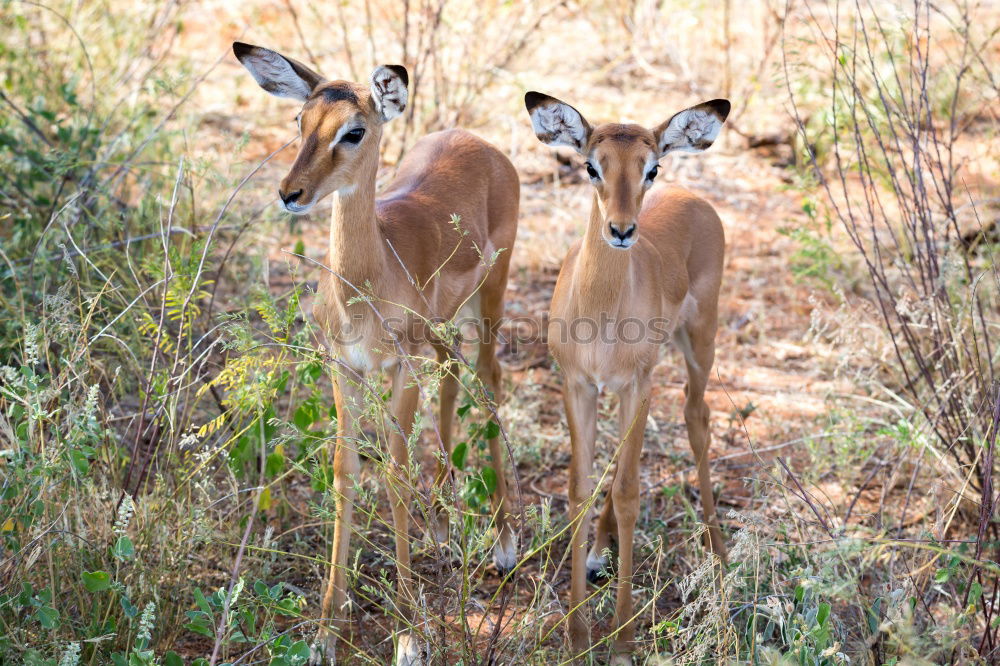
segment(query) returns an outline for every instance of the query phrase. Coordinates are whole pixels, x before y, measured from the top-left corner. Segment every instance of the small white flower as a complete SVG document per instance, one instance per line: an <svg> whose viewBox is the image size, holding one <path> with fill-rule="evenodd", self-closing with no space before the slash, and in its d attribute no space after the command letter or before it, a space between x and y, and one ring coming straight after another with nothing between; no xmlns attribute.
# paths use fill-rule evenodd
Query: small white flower
<svg viewBox="0 0 1000 666"><path fill-rule="evenodd" d="M140 618L136 638L138 640L145 641L145 645L148 645L151 638L151 633L156 619L155 612L156 609L154 601L150 601L146 605Z"/></svg>
<svg viewBox="0 0 1000 666"><path fill-rule="evenodd" d="M37 324L27 324L25 329L24 348L24 359L25 365L30 366L38 364L40 360L39 351L37 340L39 331Z"/></svg>
<svg viewBox="0 0 1000 666"><path fill-rule="evenodd" d="M126 492L119 506L117 516L113 526L114 533L120 535L124 534L129 524L134 511L134 503L132 497Z"/></svg>
<svg viewBox="0 0 1000 666"><path fill-rule="evenodd" d="M199 443L199 439L196 431L192 430L181 439L178 446L183 450L189 450L194 448Z"/></svg>
<svg viewBox="0 0 1000 666"><path fill-rule="evenodd" d="M62 654L59 661L59 666L78 666L81 648L80 643L74 642L68 645Z"/></svg>
<svg viewBox="0 0 1000 666"><path fill-rule="evenodd" d="M95 384L89 387L83 410L83 414L84 420L89 420L95 416L97 409L98 399L100 395L99 385Z"/></svg>

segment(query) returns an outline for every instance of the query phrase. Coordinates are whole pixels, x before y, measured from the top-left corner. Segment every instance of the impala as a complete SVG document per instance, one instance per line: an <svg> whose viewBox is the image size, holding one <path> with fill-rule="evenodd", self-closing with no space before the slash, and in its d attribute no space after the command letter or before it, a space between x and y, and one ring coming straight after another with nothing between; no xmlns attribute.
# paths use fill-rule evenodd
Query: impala
<svg viewBox="0 0 1000 666"><path fill-rule="evenodd" d="M682 111L651 130L634 124L590 125L575 108L547 95L529 91L524 100L538 139L551 146L570 146L586 159L586 169L594 189L590 219L583 238L572 246L562 266L551 301L548 344L564 375L564 396L572 447L569 487L570 516L574 529L571 547L572 572L568 632L573 654L579 659L591 648L585 605L587 580L603 575L610 538L617 538L619 558L612 663L629 664L634 633L631 582L633 571L633 536L639 505L639 465L650 396L650 376L665 342L671 339L684 354L688 377L684 415L697 467L704 518L712 550L724 561L725 549L715 511L707 454L710 442L709 411L703 398L713 359L725 241L722 223L710 203L680 188L659 188L646 195L657 174L659 159L673 151L699 152L711 146L731 108L727 100L713 100ZM594 547L587 553L592 498L597 396L605 388L618 394L621 443L610 491L597 522ZM582 340L576 323L601 321L600 334ZM627 336L621 323L639 324Z"/></svg>
<svg viewBox="0 0 1000 666"><path fill-rule="evenodd" d="M398 166L397 174L378 198L375 189L383 124L402 113L408 100L408 74L401 65L377 66L368 85L325 79L302 64L268 49L236 42L233 46L235 55L267 93L303 102L297 118L301 139L298 155L277 191L284 209L302 215L329 194L333 205L326 270L322 272L314 314L342 370L335 375L334 394L338 418L333 454L336 513L330 570L321 609L323 618L332 620L332 627L321 625L311 660L334 662L336 641L348 622L347 567L355 488L361 470L358 452L359 422L367 397L361 379L377 370L388 371L392 386L390 410L394 423L387 444L391 460L386 478L396 549L398 607L405 623L413 622L414 592L410 564L407 442L419 404L419 389L404 359L418 352L425 342L434 346L439 360L446 365L453 356L445 342L432 336L429 327L420 327L404 337L386 329L385 321L415 320L422 322L453 317L464 303L476 303L480 329L477 374L496 400L500 400L501 370L494 349L518 218L519 181L511 162L493 146L462 130L438 132L419 139ZM497 537L493 558L501 571L512 568L516 557L500 442L495 438L488 443L498 481L493 500ZM459 381L448 371L440 384L439 427L445 453L450 453L453 412ZM424 660L414 636L401 631L396 646L396 664L419 664ZM433 529L437 539L447 539L447 514L439 510ZM448 455L437 471L436 483L444 482ZM486 259L500 252L494 264Z"/></svg>

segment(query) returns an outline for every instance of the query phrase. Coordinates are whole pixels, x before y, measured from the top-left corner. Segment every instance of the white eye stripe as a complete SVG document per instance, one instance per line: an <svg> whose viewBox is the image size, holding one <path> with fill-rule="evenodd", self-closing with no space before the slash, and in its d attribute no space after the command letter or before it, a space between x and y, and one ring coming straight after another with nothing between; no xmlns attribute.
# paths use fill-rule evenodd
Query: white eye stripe
<svg viewBox="0 0 1000 666"><path fill-rule="evenodd" d="M346 124L340 128L334 138L329 145L329 149L332 151L336 145L340 142L344 135L352 131L359 129L363 129L363 126L359 124Z"/></svg>
<svg viewBox="0 0 1000 666"><path fill-rule="evenodd" d="M654 159L650 159L644 167L642 174L642 181L644 186L648 187L652 185L652 180L648 177L650 173L653 169L658 169L659 165L658 161Z"/></svg>
<svg viewBox="0 0 1000 666"><path fill-rule="evenodd" d="M592 158L588 158L586 163L590 165L597 173L599 179L603 180L604 178L603 170L598 160L594 159Z"/></svg>

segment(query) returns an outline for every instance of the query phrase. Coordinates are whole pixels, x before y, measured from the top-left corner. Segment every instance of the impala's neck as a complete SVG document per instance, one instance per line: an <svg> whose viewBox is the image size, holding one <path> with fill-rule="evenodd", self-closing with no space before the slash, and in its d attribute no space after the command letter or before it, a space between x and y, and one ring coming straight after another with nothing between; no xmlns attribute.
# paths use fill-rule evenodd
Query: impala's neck
<svg viewBox="0 0 1000 666"><path fill-rule="evenodd" d="M583 308L606 312L616 309L624 294L628 293L631 273L630 268L634 249L620 250L611 247L602 236L601 231L603 225L607 224L601 212L599 202L595 192L588 225L575 266L577 294Z"/></svg>
<svg viewBox="0 0 1000 666"><path fill-rule="evenodd" d="M385 240L380 230L375 207L375 189L377 160L373 160L364 166L365 173L360 174L356 185L336 191L331 195L333 204L330 231L328 259L330 268L362 290L365 281L378 282L380 277L384 275L386 266L386 255ZM348 285L343 286L352 291Z"/></svg>

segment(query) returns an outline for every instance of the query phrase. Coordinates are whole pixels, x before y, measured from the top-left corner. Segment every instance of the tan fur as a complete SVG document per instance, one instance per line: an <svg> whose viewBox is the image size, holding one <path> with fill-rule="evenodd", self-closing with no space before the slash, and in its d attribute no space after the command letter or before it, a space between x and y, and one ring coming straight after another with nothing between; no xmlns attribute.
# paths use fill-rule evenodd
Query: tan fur
<svg viewBox="0 0 1000 666"><path fill-rule="evenodd" d="M283 202L295 191L296 212L307 210L326 195L334 197L327 266L321 277L314 314L342 368L336 375L334 390L339 421L333 454L337 510L330 572L322 604L322 618L332 621L332 628L321 628L314 659L334 660L336 640L346 626L349 611L346 574L356 481L361 471L357 445L361 432L359 420L370 397L357 380L376 368L387 369L392 379L391 415L399 427L391 424L387 447L393 461L385 479L392 510L398 572L398 610L410 620L415 606L409 550L409 463L406 442L418 404L418 390L402 356L416 354L427 342L435 346L440 360L449 361L449 352L422 324L423 320L450 319L467 300L479 301L482 337L476 367L485 386L499 400L502 379L494 348L518 217L519 181L511 162L493 146L463 130L440 131L418 140L400 164L395 178L377 198L375 187L383 122L402 111L406 101L406 72L398 66L376 68L371 87L344 81L325 81L300 64L263 48L235 43L234 52L265 89L306 99L299 118L302 138L299 154L279 189ZM503 463L508 457L496 438L489 444L498 480L494 501L499 551L507 567L515 553ZM440 431L446 453L450 453L452 417L458 385L451 375L441 382ZM398 661L418 664L417 643L408 637L399 641ZM366 133L357 145L330 144L352 126L363 127ZM383 322L408 319L412 325L401 339L385 329ZM447 522L440 516L434 531L447 533ZM438 469L436 482L444 482L446 469ZM503 250L492 267L488 262L496 250ZM311 93L299 96L304 81ZM461 217L457 230L451 216Z"/></svg>
<svg viewBox="0 0 1000 666"><path fill-rule="evenodd" d="M593 128L580 116L585 135L579 150L602 175L595 183L590 220L584 237L572 247L561 268L550 306L549 346L565 377L564 397L572 444L569 494L571 519L576 526L572 538L569 634L573 655L583 655L590 649L590 621L586 607L586 576L605 566L603 552L616 537L619 557L614 649L615 658L627 663L634 635L631 579L633 572L633 535L639 508L639 464L650 399L650 374L661 356L662 340L623 341L619 339L581 341L565 334L570 322L637 319L650 327L654 321L666 318L665 337L674 336L685 355L689 380L686 390L685 418L697 466L710 547L724 560L725 549L715 512L707 455L710 439L709 412L703 398L714 355L718 297L722 275L725 243L722 223L709 203L676 186L655 188L646 195L645 172L661 155L656 139L667 123L652 131L636 125L605 124ZM603 387L619 394L619 422L621 443L611 488L598 521L595 543L588 557L587 548L594 480L597 396ZM634 225L635 243L626 249L612 246L612 228L623 234ZM536 106L563 104L534 92L525 99L530 114Z"/></svg>
<svg viewBox="0 0 1000 666"><path fill-rule="evenodd" d="M354 286L375 297L374 303L382 318L411 319L416 326L401 344L403 353L416 354L422 341L430 341L420 320L452 317L480 285L481 316L490 341L480 345L477 369L487 388L500 398L500 369L494 350L496 331L502 312L511 249L515 239L520 184L509 160L490 145L463 130L452 130L429 135L417 142L400 165L397 176L377 200L373 197L377 154L374 149L353 169L356 176L353 192L335 193L328 264L335 275L326 272L319 287L321 299L313 311L336 351L340 337L362 338L340 358L360 373L394 363L392 414L408 434L418 398L404 365L395 364L398 349L367 302L351 302L358 294ZM334 464L339 509L335 531L331 575L323 604L323 616L336 618L335 625L341 629L345 615L347 547L354 477L361 471L354 442L359 433L354 414L365 400L348 379L337 377L338 413L342 414ZM409 501L404 483L392 485L400 608L405 613L414 606L408 543ZM499 482L494 499L500 549L513 550L504 466L507 456L495 439L489 443ZM442 383L440 428L445 451L450 453L452 416L456 391L451 380ZM409 468L404 437L393 431L388 445L395 464L389 476L398 478ZM505 249L491 269L484 262L498 249ZM459 230L451 223L452 214L460 216ZM439 470L436 481L444 482L446 470ZM420 292L410 283L411 278L423 288ZM298 177L294 169L286 181Z"/></svg>

